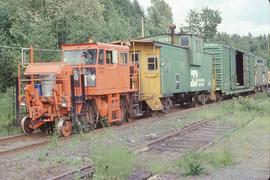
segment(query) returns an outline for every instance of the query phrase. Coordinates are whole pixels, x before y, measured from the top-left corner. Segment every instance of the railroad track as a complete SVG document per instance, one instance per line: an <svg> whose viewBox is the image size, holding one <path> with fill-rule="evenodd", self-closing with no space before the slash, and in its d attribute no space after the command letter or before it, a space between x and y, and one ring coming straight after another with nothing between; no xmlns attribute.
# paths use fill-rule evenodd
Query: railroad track
<svg viewBox="0 0 270 180"><path fill-rule="evenodd" d="M168 135L162 137L149 143L140 146L132 150L133 153L147 154L151 154L158 155L158 157L162 154L166 156L174 159L178 158L182 156L187 152L193 150L203 150L210 146L225 136L229 134L239 128L250 122L250 121L240 126L236 126L230 123L222 121L222 122L218 121L221 117L226 116L230 116L234 113L227 113L223 115L212 119L199 121ZM48 178L51 180L58 180L79 179L83 179L87 178L90 179L93 175L95 171L94 167L90 164L79 169L73 170L54 177ZM1 144L1 138L0 141Z"/></svg>
<svg viewBox="0 0 270 180"><path fill-rule="evenodd" d="M47 145L50 141L48 136L47 138L46 135L42 133L34 133L36 134L26 135L22 134L0 138L0 158L12 155L15 153L19 153L31 150L40 147ZM153 117L145 118L141 120L135 121L132 123L127 123L121 126L113 126L112 128L119 130L123 129L124 128L128 128L136 125L140 123L145 123L146 120L148 124L149 123L158 121L162 121L168 116L177 116L184 115L193 111L207 108L208 107L214 106L214 104L208 104L208 105L191 108L177 109L172 109L171 113L165 114L158 114L157 116ZM101 133L106 129L102 128L104 129L98 129L94 132ZM61 138L61 140L64 139L70 139L68 138ZM160 118L163 117L165 118Z"/></svg>
<svg viewBox="0 0 270 180"><path fill-rule="evenodd" d="M9 155L20 152L24 152L24 151L40 147L45 145L49 143L49 137L42 133L34 133L36 134L29 135L25 135L23 134L12 136L1 138L0 139L0 157L8 156Z"/></svg>
<svg viewBox="0 0 270 180"><path fill-rule="evenodd" d="M209 120L203 120L188 126L170 134L162 137L149 143L143 145L138 147L133 150L136 154L141 153L162 154L166 154L166 156L170 156L174 157L183 155L188 151L198 149L206 146L220 136L224 134L235 127L233 124L226 122L221 122L216 120L221 118L217 117ZM229 113L225 116L232 115L232 113Z"/></svg>
<svg viewBox="0 0 270 180"><path fill-rule="evenodd" d="M160 154L160 153L173 155L175 158L175 153L179 153L183 154L188 151L192 148L194 144L198 147L204 147L210 143L212 143L215 136L220 133L223 133L230 129L233 129L234 126L232 124L224 123L225 122L220 123L214 120L221 118L217 117L209 120L203 120L199 122L192 124L173 133L162 137L149 143L140 146L136 148L131 151L133 153L152 153L154 152ZM82 168L78 170L67 172L63 174L50 179L51 180L62 180L78 178L92 177L94 173L92 166L87 166L87 168ZM232 115L232 113L228 113L225 115Z"/></svg>
<svg viewBox="0 0 270 180"><path fill-rule="evenodd" d="M93 166L89 165L88 165L86 166L85 166L79 169L67 172L57 176L50 178L48 179L51 180L65 180L76 179L80 179L91 178L92 177L94 173L94 169Z"/></svg>
<svg viewBox="0 0 270 180"><path fill-rule="evenodd" d="M152 157L162 158L160 157L164 156L168 159L172 160L181 159L187 152L194 151L201 152L213 145L222 139L230 134L256 120L253 116L251 119L242 124L237 126L229 123L219 122L216 121L217 118L212 119L198 122L191 125L171 134L162 137L149 143L143 145L138 147L133 150L134 153L141 154L144 158L148 158L151 153ZM145 179L154 180L159 179L160 174L149 175L149 173L146 173L147 176L140 176L140 171L138 174L134 174L132 179ZM227 115L233 115L232 114Z"/></svg>
<svg viewBox="0 0 270 180"><path fill-rule="evenodd" d="M215 124L211 124L214 119L217 119L221 117L217 117L211 120L202 121L192 124L176 132L166 136L160 138L152 142L143 145L139 147L134 150L135 153L143 153L153 151L157 153L167 153L172 155L174 153L180 153L182 154L188 151L192 148L205 147L214 142L213 140L219 133L223 133L229 129L233 128L231 124L223 124L219 123ZM47 135L40 133L29 135L19 135L0 138L0 158L6 156L11 155L15 153L22 152L47 145L50 141L49 137L45 137ZM94 172L92 166L85 166L85 167L69 172L63 174L51 179L71 179L76 177L82 178L91 176ZM151 119L156 121L156 118L163 117L170 115L177 116L191 112L194 110L202 109L213 106L213 103L208 105L194 108L190 108L184 109L179 111L175 110L168 114L161 114L157 117L147 118L151 123ZM118 127L113 127L120 130L122 128L127 128L133 124L137 124L135 123L128 124ZM101 132L104 130L101 129L96 131ZM192 144L196 144L196 146L192 146ZM199 131L204 130L204 133ZM226 115L232 114L231 112ZM138 120L137 123L141 123ZM69 139L68 137L63 139Z"/></svg>

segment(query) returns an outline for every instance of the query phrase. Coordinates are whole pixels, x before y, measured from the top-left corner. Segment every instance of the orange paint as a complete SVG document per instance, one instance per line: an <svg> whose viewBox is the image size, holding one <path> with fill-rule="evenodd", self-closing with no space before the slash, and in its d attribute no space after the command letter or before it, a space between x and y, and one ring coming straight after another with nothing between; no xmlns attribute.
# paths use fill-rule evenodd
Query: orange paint
<svg viewBox="0 0 270 180"><path fill-rule="evenodd" d="M70 115L72 107L71 75L74 77L74 93L76 101L74 107L76 114L80 114L86 101L93 101L100 117L106 117L110 123L119 121L121 116L120 103L122 97L127 97L132 94L137 92L138 88L138 80L137 67L128 61L129 53L129 47L124 46L100 43L86 43L84 44L68 44L62 46L62 62L53 62L35 63L33 57L33 49L30 47L30 63L25 70L23 79L19 78L19 88L24 87L24 95L20 97L20 101L25 98L28 115L31 119L30 128L38 128L46 122L53 122L61 117ZM85 87L83 88L81 77L84 77L84 81ZM83 99L83 91L85 91L85 99ZM17 70L20 74L20 65Z"/></svg>

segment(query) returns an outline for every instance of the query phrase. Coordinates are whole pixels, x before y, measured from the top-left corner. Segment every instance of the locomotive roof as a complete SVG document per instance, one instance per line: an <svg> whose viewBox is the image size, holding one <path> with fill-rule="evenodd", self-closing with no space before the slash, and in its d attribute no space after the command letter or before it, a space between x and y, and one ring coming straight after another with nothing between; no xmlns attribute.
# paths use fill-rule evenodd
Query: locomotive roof
<svg viewBox="0 0 270 180"><path fill-rule="evenodd" d="M118 45L106 43L81 43L77 44L66 44L62 45L62 50L79 50L83 49L98 48L116 49L123 50L129 50L129 47L125 45Z"/></svg>

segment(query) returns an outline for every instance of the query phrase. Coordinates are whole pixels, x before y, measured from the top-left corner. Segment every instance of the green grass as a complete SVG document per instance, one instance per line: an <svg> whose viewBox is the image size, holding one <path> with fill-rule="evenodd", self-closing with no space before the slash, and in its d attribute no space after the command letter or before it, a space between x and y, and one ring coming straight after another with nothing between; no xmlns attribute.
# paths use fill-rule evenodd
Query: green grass
<svg viewBox="0 0 270 180"><path fill-rule="evenodd" d="M89 156L93 162L95 169L94 179L98 180L100 179L104 179L108 180L113 179L121 180L127 179L135 168L137 164L137 160L136 156L132 153L124 146L120 144L116 136L110 128L104 130L104 132L97 134L94 132L89 132L88 136L80 135L76 138L85 140L87 138L90 143L90 152L91 152Z"/></svg>
<svg viewBox="0 0 270 180"><path fill-rule="evenodd" d="M210 169L224 167L229 166L234 164L234 159L232 153L225 149L216 149L211 151L199 152L195 151L189 152L180 160L176 163L176 170L181 174L185 176L197 176L203 174L204 174Z"/></svg>
<svg viewBox="0 0 270 180"><path fill-rule="evenodd" d="M20 128L14 126L15 113L14 111L13 102L12 89L9 89L5 94L1 93L0 94L0 136L5 136L10 135L17 134L21 132Z"/></svg>
<svg viewBox="0 0 270 180"><path fill-rule="evenodd" d="M222 148L221 149L217 149L213 151L206 151L204 154L203 152L205 161L207 161L208 164L215 168L223 167L233 165L234 163L234 159L233 155L229 150Z"/></svg>
<svg viewBox="0 0 270 180"><path fill-rule="evenodd" d="M190 152L186 154L181 160L176 163L178 168L179 168L181 174L185 175L186 176L196 176L202 174L204 172L204 168L202 164L203 159L201 158L203 157L202 154L195 152Z"/></svg>
<svg viewBox="0 0 270 180"><path fill-rule="evenodd" d="M92 151L91 158L94 162L95 168L96 171L94 175L94 179L127 179L131 174L134 169L136 164L136 160L135 155L129 152L126 148L119 145L115 145L113 144L109 146L98 146L94 147Z"/></svg>

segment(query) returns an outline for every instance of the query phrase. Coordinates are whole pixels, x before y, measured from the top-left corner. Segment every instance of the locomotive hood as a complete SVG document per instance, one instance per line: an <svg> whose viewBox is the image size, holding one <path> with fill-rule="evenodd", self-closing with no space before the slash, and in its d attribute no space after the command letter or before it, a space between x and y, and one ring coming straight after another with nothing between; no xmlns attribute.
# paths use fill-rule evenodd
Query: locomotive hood
<svg viewBox="0 0 270 180"><path fill-rule="evenodd" d="M60 62L46 62L41 63L32 63L28 65L26 69L24 74L27 75L45 75L56 74L60 74L62 69L63 69L64 65L64 63Z"/></svg>

